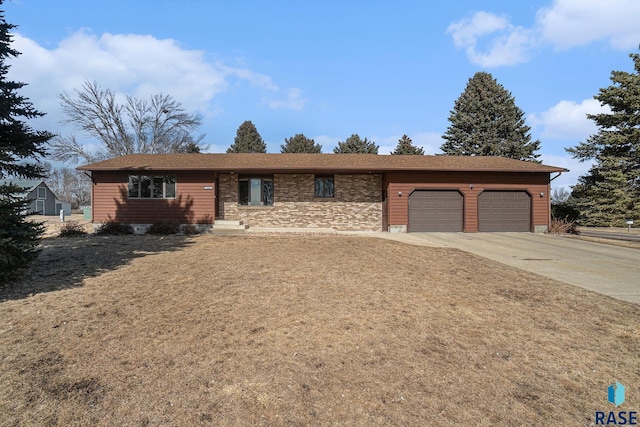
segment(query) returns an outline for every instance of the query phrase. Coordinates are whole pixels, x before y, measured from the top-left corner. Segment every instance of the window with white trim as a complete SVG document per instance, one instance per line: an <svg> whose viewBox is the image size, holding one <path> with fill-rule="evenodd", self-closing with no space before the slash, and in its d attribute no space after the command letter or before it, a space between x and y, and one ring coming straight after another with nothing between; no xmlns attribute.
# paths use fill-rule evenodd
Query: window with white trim
<svg viewBox="0 0 640 427"><path fill-rule="evenodd" d="M38 187L37 190L37 198L40 199L46 199L46 188L42 187Z"/></svg>
<svg viewBox="0 0 640 427"><path fill-rule="evenodd" d="M147 175L129 175L128 180L128 198L153 199L173 199L176 195L176 176L174 175L155 176Z"/></svg>

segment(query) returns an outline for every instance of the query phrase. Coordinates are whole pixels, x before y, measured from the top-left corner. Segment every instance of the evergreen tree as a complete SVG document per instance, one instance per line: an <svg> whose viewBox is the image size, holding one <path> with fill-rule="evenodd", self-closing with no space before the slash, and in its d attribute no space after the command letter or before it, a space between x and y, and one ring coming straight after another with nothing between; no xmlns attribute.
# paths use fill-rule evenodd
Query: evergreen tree
<svg viewBox="0 0 640 427"><path fill-rule="evenodd" d="M540 154L536 154L540 147L540 141L531 141L530 127L526 125L523 111L516 105L514 97L487 72L478 72L470 79L463 93L455 102L449 118L450 125L443 136L444 141L440 148L447 155L462 155L501 156L521 160L536 161Z"/></svg>
<svg viewBox="0 0 640 427"><path fill-rule="evenodd" d="M266 145L255 126L251 121L244 121L239 127L233 144L227 149L227 153L266 153Z"/></svg>
<svg viewBox="0 0 640 427"><path fill-rule="evenodd" d="M314 140L308 138L303 134L297 134L290 138L285 138L285 144L281 145L281 153L321 153L322 146L320 144L316 144Z"/></svg>
<svg viewBox="0 0 640 427"><path fill-rule="evenodd" d="M581 225L590 226L623 226L626 219L639 219L635 206L640 206L637 196L634 197L632 189L629 183L629 178L624 172L625 167L619 159L611 157L604 157L592 166L588 174L579 178L577 185L573 187L572 198L578 211Z"/></svg>
<svg viewBox="0 0 640 427"><path fill-rule="evenodd" d="M398 144L393 152L390 153L393 155L424 155L424 151L423 148L414 146L411 139L405 134L398 142Z"/></svg>
<svg viewBox="0 0 640 427"><path fill-rule="evenodd" d="M333 149L335 154L353 154L357 153L368 154L378 154L378 146L372 141L368 141L367 138L361 139L358 134L353 134L343 142L338 142L338 146Z"/></svg>
<svg viewBox="0 0 640 427"><path fill-rule="evenodd" d="M635 72L612 71L611 76L612 85L601 89L594 98L610 108L610 113L590 114L586 116L598 125L598 132L576 146L566 149L572 156L580 161L595 160L594 164L587 175L580 178L573 190L573 196L576 200L581 216L581 224L592 226L623 226L626 219L640 220L640 54L629 54L634 63Z"/></svg>
<svg viewBox="0 0 640 427"><path fill-rule="evenodd" d="M196 143L192 141L188 143L183 147L183 151L180 151L189 154L200 154L201 152L201 146Z"/></svg>
<svg viewBox="0 0 640 427"><path fill-rule="evenodd" d="M36 161L45 154L44 146L53 135L47 132L33 130L24 120L40 117L43 113L38 112L27 99L19 95L17 91L26 84L6 80L9 67L5 61L10 57L16 57L20 53L10 47L12 40L10 32L15 26L6 22L4 12L0 10L0 283L5 283L14 278L37 256L37 248L43 229L42 224L27 221L24 211L28 203L20 194L25 190L12 184L5 178L38 178L43 176L42 166Z"/></svg>

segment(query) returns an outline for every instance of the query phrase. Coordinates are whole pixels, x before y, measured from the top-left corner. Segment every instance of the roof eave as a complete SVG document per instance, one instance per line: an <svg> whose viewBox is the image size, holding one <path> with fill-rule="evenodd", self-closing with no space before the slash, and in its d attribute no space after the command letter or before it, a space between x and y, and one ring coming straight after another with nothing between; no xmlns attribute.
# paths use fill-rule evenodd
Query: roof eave
<svg viewBox="0 0 640 427"><path fill-rule="evenodd" d="M508 172L517 173L544 173L569 172L569 169L549 167L542 169L518 169L496 168L430 168L412 167L380 168L352 168L319 166L307 167L279 167L275 168L263 167L224 167L220 168L206 167L147 167L141 166L120 167L116 168L112 167L89 167L90 165L76 168L77 170L88 171L134 171L138 172L149 171L213 171L227 173L272 173L276 172L299 173L307 173L319 171L323 172L344 173L376 173L399 172L467 172L504 173Z"/></svg>

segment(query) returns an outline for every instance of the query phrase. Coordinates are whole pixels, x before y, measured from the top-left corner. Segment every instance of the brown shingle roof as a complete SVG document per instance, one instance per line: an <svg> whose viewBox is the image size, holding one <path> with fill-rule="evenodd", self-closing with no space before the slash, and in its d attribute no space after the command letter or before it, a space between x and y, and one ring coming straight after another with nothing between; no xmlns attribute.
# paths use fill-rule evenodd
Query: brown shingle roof
<svg viewBox="0 0 640 427"><path fill-rule="evenodd" d="M301 172L305 171L348 172L420 171L476 171L499 172L562 172L567 170L563 168L498 157L464 156L423 156L401 155L349 154L249 154L235 153L233 154L132 154L78 167L79 170L98 171L117 170L214 170L226 172L249 172L264 171Z"/></svg>

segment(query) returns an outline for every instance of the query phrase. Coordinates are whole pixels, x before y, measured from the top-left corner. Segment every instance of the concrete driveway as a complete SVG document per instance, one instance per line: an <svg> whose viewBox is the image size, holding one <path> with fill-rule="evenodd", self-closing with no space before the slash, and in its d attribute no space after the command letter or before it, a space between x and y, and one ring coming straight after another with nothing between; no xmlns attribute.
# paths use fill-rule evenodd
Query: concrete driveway
<svg viewBox="0 0 640 427"><path fill-rule="evenodd" d="M623 300L640 304L640 250L575 239L553 235L521 233L385 233L385 237L411 244L439 247L453 247L502 263Z"/></svg>

